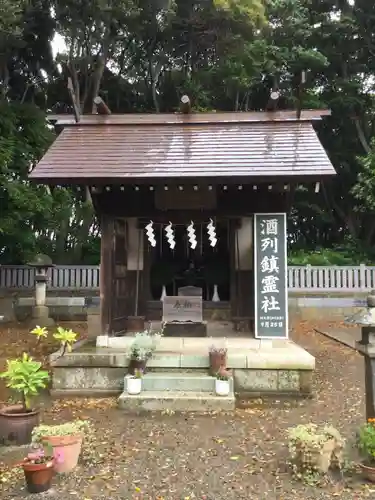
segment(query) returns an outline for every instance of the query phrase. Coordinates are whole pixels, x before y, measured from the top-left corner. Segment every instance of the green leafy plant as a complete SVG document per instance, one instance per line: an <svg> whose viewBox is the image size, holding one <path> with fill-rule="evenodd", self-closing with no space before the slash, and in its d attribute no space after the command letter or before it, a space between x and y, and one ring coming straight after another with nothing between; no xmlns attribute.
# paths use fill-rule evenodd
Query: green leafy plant
<svg viewBox="0 0 375 500"><path fill-rule="evenodd" d="M290 463L292 467L293 473L298 479L302 479L309 483L317 482L321 475L327 473L330 468L336 467L341 469L343 462L343 450L345 441L337 430L330 426L325 426L321 428L314 424L310 423L311 424L299 425L288 430L289 441L288 445L290 456Z"/></svg>
<svg viewBox="0 0 375 500"><path fill-rule="evenodd" d="M43 327L37 326L32 330L29 332L37 337L37 341L38 343L40 342L42 338L47 338L48 336L48 331L46 327Z"/></svg>
<svg viewBox="0 0 375 500"><path fill-rule="evenodd" d="M23 407L25 411L31 411L31 399L39 393L42 389L46 388L49 378L49 374L46 370L42 370L42 363L35 361L24 352L21 358L13 360L7 360L7 370L0 374L0 377L7 380L7 387L21 394Z"/></svg>
<svg viewBox="0 0 375 500"><path fill-rule="evenodd" d="M216 377L218 380L227 381L229 380L232 374L231 371L223 367L216 373Z"/></svg>
<svg viewBox="0 0 375 500"><path fill-rule="evenodd" d="M53 338L59 342L62 350L62 352L61 356L62 356L67 352L71 352L73 344L77 341L77 336L78 334L74 332L70 329L65 329L62 327L58 327L57 332L53 334Z"/></svg>
<svg viewBox="0 0 375 500"><path fill-rule="evenodd" d="M129 378L137 379L141 379L143 376L143 370L139 369L135 369L134 372L134 374L129 376Z"/></svg>
<svg viewBox="0 0 375 500"><path fill-rule="evenodd" d="M375 466L375 419L368 419L367 423L359 429L357 444L358 448L366 463L371 466Z"/></svg>
<svg viewBox="0 0 375 500"><path fill-rule="evenodd" d="M139 361L147 361L153 354L163 334L163 331L154 333L153 334L150 330L146 330L143 332L136 333L135 338L133 342L130 347L129 354L129 358Z"/></svg>
<svg viewBox="0 0 375 500"><path fill-rule="evenodd" d="M77 421L63 423L58 425L41 425L34 428L32 432L32 443L42 443L44 437L69 436L73 436L79 434L83 434L89 433L91 429L91 425L89 421L85 420L75 420Z"/></svg>

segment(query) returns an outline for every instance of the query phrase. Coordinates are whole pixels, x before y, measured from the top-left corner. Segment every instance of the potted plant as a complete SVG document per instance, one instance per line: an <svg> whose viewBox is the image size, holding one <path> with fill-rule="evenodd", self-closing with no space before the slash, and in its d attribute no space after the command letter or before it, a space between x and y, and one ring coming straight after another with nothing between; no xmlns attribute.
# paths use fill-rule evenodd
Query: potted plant
<svg viewBox="0 0 375 500"><path fill-rule="evenodd" d="M145 330L147 331L137 333L133 342L130 347L129 356L129 360L128 373L133 376L136 369L140 370L145 373L147 361L150 359L156 348L159 341L162 336L162 332L153 333L149 330Z"/></svg>
<svg viewBox="0 0 375 500"><path fill-rule="evenodd" d="M50 447L41 447L36 450L28 454L28 456L20 463L16 465L22 466L24 472L27 489L29 493L41 493L49 490L50 489L54 471L54 463L53 452Z"/></svg>
<svg viewBox="0 0 375 500"><path fill-rule="evenodd" d="M298 477L302 477L306 474L326 474L332 467L341 468L343 464L343 456L344 440L336 429L330 426L319 427L311 423L296 426L288 430L290 461L294 474Z"/></svg>
<svg viewBox="0 0 375 500"><path fill-rule="evenodd" d="M221 368L217 373L216 375L215 384L215 391L218 396L228 396L230 391L230 383L231 373L227 370L225 368Z"/></svg>
<svg viewBox="0 0 375 500"><path fill-rule="evenodd" d="M127 383L127 391L129 395L136 395L140 394L142 387L142 378L143 374L142 370L138 369L135 369L134 374L135 375L129 375L126 377Z"/></svg>
<svg viewBox="0 0 375 500"><path fill-rule="evenodd" d="M223 367L225 368L227 365L227 349L224 347L216 347L215 345L211 345L209 349L209 353L210 373L214 375Z"/></svg>
<svg viewBox="0 0 375 500"><path fill-rule="evenodd" d="M360 465L365 478L375 483L375 419L368 419L367 423L359 429L357 444L362 457L363 457L363 461Z"/></svg>
<svg viewBox="0 0 375 500"><path fill-rule="evenodd" d="M0 374L0 377L6 379L7 383L7 387L21 394L22 404L8 406L0 409L0 429L2 429L3 437L6 443L21 445L30 443L32 430L39 422L39 413L36 409L32 407L32 398L37 395L42 389L46 388L49 378L49 374L46 370L42 370L42 364L32 358L24 352L21 358L13 360L7 360L7 368L4 372Z"/></svg>
<svg viewBox="0 0 375 500"><path fill-rule="evenodd" d="M73 421L58 425L41 425L35 428L32 433L32 437L33 443L48 444L53 448L53 455L55 459L54 468L57 473L70 473L77 465L81 451L84 434L88 432L90 428L89 422L80 420Z"/></svg>

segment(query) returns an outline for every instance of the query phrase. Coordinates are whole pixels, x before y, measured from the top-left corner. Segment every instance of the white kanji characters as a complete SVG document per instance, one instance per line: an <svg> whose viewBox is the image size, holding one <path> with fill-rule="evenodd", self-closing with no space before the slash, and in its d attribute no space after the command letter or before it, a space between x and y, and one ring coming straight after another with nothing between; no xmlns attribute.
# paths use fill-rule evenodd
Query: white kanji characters
<svg viewBox="0 0 375 500"><path fill-rule="evenodd" d="M274 256L268 257L269 256L264 256L260 264L261 266L261 271L264 273L271 273L275 272L277 273L279 272L279 268L278 263L279 258Z"/></svg>
<svg viewBox="0 0 375 500"><path fill-rule="evenodd" d="M279 293L279 290L277 286L277 281L278 283L279 279L277 276L269 275L263 278L261 282L262 284L262 288L261 293Z"/></svg>
<svg viewBox="0 0 375 500"><path fill-rule="evenodd" d="M266 219L261 222L261 232L262 234L278 236L278 220L276 219Z"/></svg>
<svg viewBox="0 0 375 500"><path fill-rule="evenodd" d="M278 240L276 237L272 238L266 237L268 238L263 238L261 241L261 248L262 252L266 251L268 248L272 249L276 254L278 251Z"/></svg>
<svg viewBox="0 0 375 500"><path fill-rule="evenodd" d="M264 296L261 306L262 311L266 314L269 312L274 311L279 311L280 309L279 303L274 296Z"/></svg>

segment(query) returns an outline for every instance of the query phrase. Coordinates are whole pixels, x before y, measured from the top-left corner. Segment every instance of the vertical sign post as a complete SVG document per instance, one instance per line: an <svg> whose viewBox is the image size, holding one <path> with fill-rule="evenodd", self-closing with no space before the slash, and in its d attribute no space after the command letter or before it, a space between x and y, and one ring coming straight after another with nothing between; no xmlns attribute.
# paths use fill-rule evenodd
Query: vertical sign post
<svg viewBox="0 0 375 500"><path fill-rule="evenodd" d="M287 236L286 213L275 213L273 214L254 214L254 271L255 287L255 338L272 339L278 338L283 339L288 338L288 299L287 276Z"/></svg>

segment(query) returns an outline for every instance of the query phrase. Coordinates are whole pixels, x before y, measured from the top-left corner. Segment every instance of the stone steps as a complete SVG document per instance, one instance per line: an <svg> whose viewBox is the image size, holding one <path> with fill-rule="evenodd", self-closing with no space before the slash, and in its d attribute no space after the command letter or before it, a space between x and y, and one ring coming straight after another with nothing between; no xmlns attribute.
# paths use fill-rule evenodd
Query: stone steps
<svg viewBox="0 0 375 500"><path fill-rule="evenodd" d="M125 392L119 397L118 402L120 409L136 411L159 411L196 412L219 411L233 411L235 407L235 398L233 393L223 397L213 393L190 391L145 391L137 395L130 395Z"/></svg>
<svg viewBox="0 0 375 500"><path fill-rule="evenodd" d="M234 410L235 406L235 400L233 384L233 378L230 379L230 391L228 396L217 396L215 393L215 377L211 376L206 372L194 371L195 372L174 371L170 372L149 372L145 374L142 380L142 392L138 395L129 395L127 392L127 375L124 379L124 391L119 398L118 402L121 409L151 411L155 410L164 411L191 411L195 412L216 411L223 411Z"/></svg>
<svg viewBox="0 0 375 500"><path fill-rule="evenodd" d="M177 371L175 372L149 372L144 375L142 381L142 391L148 392L151 391L192 391L208 393L214 393L215 389L215 377L209 375L205 372L196 371L194 372L183 372ZM233 392L233 378L230 379L231 392ZM124 386L126 389L126 376L124 382Z"/></svg>

